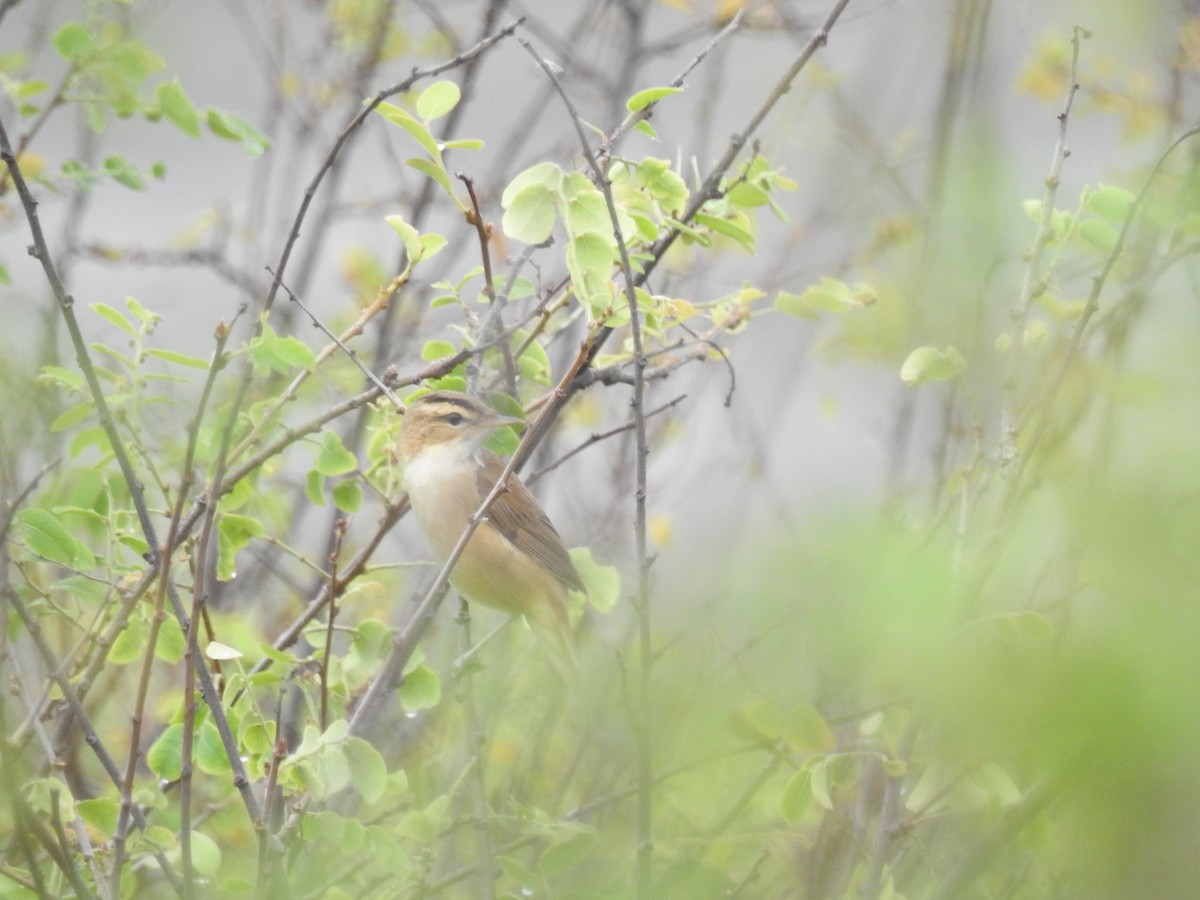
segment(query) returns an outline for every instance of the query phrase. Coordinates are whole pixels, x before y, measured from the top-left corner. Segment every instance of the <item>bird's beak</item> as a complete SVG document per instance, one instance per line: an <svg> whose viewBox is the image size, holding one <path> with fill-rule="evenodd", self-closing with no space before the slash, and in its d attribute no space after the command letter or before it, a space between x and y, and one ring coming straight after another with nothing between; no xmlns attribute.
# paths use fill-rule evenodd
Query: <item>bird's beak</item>
<svg viewBox="0 0 1200 900"><path fill-rule="evenodd" d="M491 430L512 425L523 426L526 424L525 420L515 417L497 414L489 418L480 422L479 426Z"/></svg>

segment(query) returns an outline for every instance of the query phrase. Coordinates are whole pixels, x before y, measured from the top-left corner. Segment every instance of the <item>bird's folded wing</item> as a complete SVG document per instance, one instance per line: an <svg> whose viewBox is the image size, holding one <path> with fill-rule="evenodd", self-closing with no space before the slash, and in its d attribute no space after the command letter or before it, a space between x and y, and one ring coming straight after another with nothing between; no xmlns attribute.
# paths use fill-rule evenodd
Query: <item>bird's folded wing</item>
<svg viewBox="0 0 1200 900"><path fill-rule="evenodd" d="M530 491L515 476L509 479L506 489L500 493L490 506L487 513L487 521L519 550L534 559L548 570L567 588L586 593L584 586L559 535ZM482 467L477 470L477 485L481 498L488 493L501 476L504 466L501 459L491 454L485 454Z"/></svg>

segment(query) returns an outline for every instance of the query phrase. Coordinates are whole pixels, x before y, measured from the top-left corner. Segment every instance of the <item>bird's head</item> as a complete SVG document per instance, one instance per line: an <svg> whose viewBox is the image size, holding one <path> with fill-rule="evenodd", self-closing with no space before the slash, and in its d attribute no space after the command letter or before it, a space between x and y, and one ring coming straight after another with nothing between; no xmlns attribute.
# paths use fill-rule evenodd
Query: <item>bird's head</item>
<svg viewBox="0 0 1200 900"><path fill-rule="evenodd" d="M459 392L449 391L436 391L422 396L410 404L406 413L400 440L400 454L403 461L409 463L428 450L435 448L466 457L474 454L482 445L488 434L497 428L524 423L520 419L500 414L480 400Z"/></svg>

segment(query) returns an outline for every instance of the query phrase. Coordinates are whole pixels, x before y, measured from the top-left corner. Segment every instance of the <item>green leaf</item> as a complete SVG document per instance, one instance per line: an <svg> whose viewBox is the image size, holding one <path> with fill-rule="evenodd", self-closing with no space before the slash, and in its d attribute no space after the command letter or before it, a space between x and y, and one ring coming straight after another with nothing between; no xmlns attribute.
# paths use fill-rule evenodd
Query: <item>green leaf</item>
<svg viewBox="0 0 1200 900"><path fill-rule="evenodd" d="M264 375L272 371L282 374L291 374L297 369L311 370L315 363L315 355L305 343L294 337L281 337L264 321L262 334L251 342L249 350L251 359L259 375Z"/></svg>
<svg viewBox="0 0 1200 900"><path fill-rule="evenodd" d="M103 318L131 336L135 336L136 332L133 326L121 312L107 304L101 303L96 303L91 305L91 309Z"/></svg>
<svg viewBox="0 0 1200 900"><path fill-rule="evenodd" d="M57 417L51 425L51 431L55 433L62 431L88 418L94 410L94 403L88 400L67 409Z"/></svg>
<svg viewBox="0 0 1200 900"><path fill-rule="evenodd" d="M51 43L57 53L65 60L69 62L77 62L93 48L94 40L89 31L81 24L77 22L69 22L57 30L51 37Z"/></svg>
<svg viewBox="0 0 1200 900"><path fill-rule="evenodd" d="M770 202L770 196L766 191L757 185L747 181L739 181L727 192L727 197L733 204L743 207L754 208L765 205Z"/></svg>
<svg viewBox="0 0 1200 900"><path fill-rule="evenodd" d="M485 142L480 139L472 139L468 138L448 141L443 142L442 149L466 149L477 150L481 149L485 146Z"/></svg>
<svg viewBox="0 0 1200 900"><path fill-rule="evenodd" d="M160 779L171 781L177 780L181 775L182 765L183 723L174 723L167 728L154 742L146 753L146 765Z"/></svg>
<svg viewBox="0 0 1200 900"><path fill-rule="evenodd" d="M244 654L235 648L229 646L214 640L209 642L204 649L204 653L207 658L214 660L223 661L234 660L242 658Z"/></svg>
<svg viewBox="0 0 1200 900"><path fill-rule="evenodd" d="M361 507L363 499L363 492L361 484L356 480L345 480L335 485L332 492L333 501L336 507L343 512L350 514L358 511Z"/></svg>
<svg viewBox="0 0 1200 900"><path fill-rule="evenodd" d="M613 225L603 193L589 185L589 190L577 193L566 202L564 212L564 223L569 233L578 234L589 231L605 234L613 232Z"/></svg>
<svg viewBox="0 0 1200 900"><path fill-rule="evenodd" d="M435 339L426 342L422 348L421 353L422 360L433 361L453 355L456 351L455 347L450 343L443 340Z"/></svg>
<svg viewBox="0 0 1200 900"><path fill-rule="evenodd" d="M155 357L174 364L197 369L209 369L209 361L178 352L157 348L151 348L146 351L148 356Z"/></svg>
<svg viewBox="0 0 1200 900"><path fill-rule="evenodd" d="M682 88L668 86L646 88L636 93L627 100L626 107L631 112L637 112L667 96L680 93Z"/></svg>
<svg viewBox="0 0 1200 900"><path fill-rule="evenodd" d="M591 831L584 830L576 833L566 840L552 845L545 850L538 862L538 869L548 875L555 875L576 866L590 855L597 845L597 835Z"/></svg>
<svg viewBox="0 0 1200 900"><path fill-rule="evenodd" d="M1123 223L1136 199L1135 195L1129 190L1114 186L1105 186L1101 185L1086 195L1085 208L1101 217L1111 222Z"/></svg>
<svg viewBox="0 0 1200 900"><path fill-rule="evenodd" d="M222 581L232 580L236 575L236 554L254 538L261 536L264 532L263 525L256 518L232 513L222 513L218 520L218 553L217 576Z"/></svg>
<svg viewBox="0 0 1200 900"><path fill-rule="evenodd" d="M414 262L420 259L421 252L420 235L418 230L399 215L390 215L384 218L388 225L400 235L404 244L409 260Z"/></svg>
<svg viewBox="0 0 1200 900"><path fill-rule="evenodd" d="M126 626L116 637L109 651L108 662L114 665L126 665L141 658L145 649L149 631L149 622L142 618L134 616L127 622Z"/></svg>
<svg viewBox="0 0 1200 900"><path fill-rule="evenodd" d="M384 796L388 783L387 767L381 754L369 743L357 737L351 737L347 740L345 751L350 770L351 783L354 788L367 803L375 803Z"/></svg>
<svg viewBox="0 0 1200 900"><path fill-rule="evenodd" d="M107 157L103 163L104 170L116 181L120 184L134 190L142 190L146 187L144 181L136 169L120 155L114 154Z"/></svg>
<svg viewBox="0 0 1200 900"><path fill-rule="evenodd" d="M448 241L441 235L434 233L421 234L419 239L422 247L422 254L420 258L423 260L427 260L433 257L448 245Z"/></svg>
<svg viewBox="0 0 1200 900"><path fill-rule="evenodd" d="M196 735L195 752L195 764L202 771L212 775L225 775L231 773L232 768L219 732L214 723L209 719L205 719L200 726Z"/></svg>
<svg viewBox="0 0 1200 900"><path fill-rule="evenodd" d="M673 214L682 210L686 205L689 194L685 181L673 170L669 160L647 158L637 165L635 172L638 183L648 190L653 198L663 210Z"/></svg>
<svg viewBox="0 0 1200 900"><path fill-rule="evenodd" d="M550 237L557 214L558 193L545 185L534 183L528 185L505 202L505 210L501 222L502 231L510 238L532 245L543 243Z"/></svg>
<svg viewBox="0 0 1200 900"><path fill-rule="evenodd" d="M836 743L833 733L819 712L812 705L802 704L791 708L763 699L755 699L737 707L733 715L732 726L735 733L759 743L773 744L781 740L786 741L793 751L799 753L816 753L831 750Z"/></svg>
<svg viewBox="0 0 1200 900"><path fill-rule="evenodd" d="M634 130L644 134L655 141L660 140L656 131L647 119L642 119L634 125Z"/></svg>
<svg viewBox="0 0 1200 900"><path fill-rule="evenodd" d="M24 541L31 551L70 568L85 570L95 566L94 556L86 545L78 539L49 511L41 508L24 509L16 517L24 536Z"/></svg>
<svg viewBox="0 0 1200 900"><path fill-rule="evenodd" d="M702 225L717 233L731 238L747 251L753 253L755 246L755 239L753 233L736 222L729 219L704 213L697 213L692 220L697 224Z"/></svg>
<svg viewBox="0 0 1200 900"><path fill-rule="evenodd" d="M221 867L222 855L219 846L212 839L200 832L192 830L190 834L191 853L193 866L198 873L211 877L218 875Z"/></svg>
<svg viewBox="0 0 1200 900"><path fill-rule="evenodd" d="M415 104L417 112L424 120L431 121L445 116L457 106L461 97L461 89L454 81L440 81L432 84L421 92L417 99Z"/></svg>
<svg viewBox="0 0 1200 900"><path fill-rule="evenodd" d="M432 159L440 161L441 156L437 141L421 122L405 110L392 104L386 103L380 103L376 110L383 118L407 131L429 155Z"/></svg>
<svg viewBox="0 0 1200 900"><path fill-rule="evenodd" d="M209 107L205 113L205 123L212 134L222 139L234 142L240 142L241 136L232 122L224 112L216 108Z"/></svg>
<svg viewBox="0 0 1200 900"><path fill-rule="evenodd" d="M548 189L556 196L561 193L564 174L562 169L558 165L548 162L541 162L523 171L513 178L502 194L501 205L506 209L511 206L514 199L518 194L530 185L537 184Z"/></svg>
<svg viewBox="0 0 1200 900"><path fill-rule="evenodd" d="M440 161L440 155L437 161L420 158L408 158L405 164L430 178L440 185L452 199L458 202L454 194L453 187L449 175Z"/></svg>
<svg viewBox="0 0 1200 900"><path fill-rule="evenodd" d="M613 608L620 599L621 587L620 574L614 566L604 565L595 560L590 549L586 547L576 547L569 551L571 559L586 588L589 603L599 611L605 612Z"/></svg>
<svg viewBox="0 0 1200 900"><path fill-rule="evenodd" d="M167 615L161 623L157 642L155 646L155 657L171 665L178 664L183 658L188 640L175 616Z"/></svg>
<svg viewBox="0 0 1200 900"><path fill-rule="evenodd" d="M515 883L520 893L532 895L541 883L539 876L511 857L505 856L498 856L495 860L506 877Z"/></svg>
<svg viewBox="0 0 1200 900"><path fill-rule="evenodd" d="M1116 226L1102 219L1088 219L1078 224L1078 233L1089 245L1104 253L1110 253L1115 247L1119 238L1119 232Z"/></svg>
<svg viewBox="0 0 1200 900"><path fill-rule="evenodd" d="M599 312L611 302L611 295L607 289L615 259L615 251L611 237L592 232L587 232L570 238L565 254L568 271L571 277L574 292L579 299L592 308L594 312Z"/></svg>
<svg viewBox="0 0 1200 900"><path fill-rule="evenodd" d="M834 807L829 792L829 758L821 758L812 768L810 774L810 787L813 798L819 806L828 811L832 811Z"/></svg>
<svg viewBox="0 0 1200 900"><path fill-rule="evenodd" d="M928 346L924 346L912 351L901 367L900 377L907 385L912 386L929 381L949 380L958 376L965 369L966 361L954 346L948 346L944 352Z"/></svg>
<svg viewBox="0 0 1200 900"><path fill-rule="evenodd" d="M441 701L441 685L438 676L426 666L420 665L405 674L399 690L400 699L406 711L413 712L434 707Z"/></svg>
<svg viewBox="0 0 1200 900"><path fill-rule="evenodd" d="M810 806L813 795L811 785L811 771L805 767L794 774L785 787L780 798L780 805L782 814L787 822L794 825L801 820Z"/></svg>
<svg viewBox="0 0 1200 900"><path fill-rule="evenodd" d="M810 319L817 319L823 313L843 313L853 309L866 307L875 303L877 298L873 289L866 285L856 284L853 288L841 280L822 276L819 283L806 289L799 295L786 291L779 291L774 302L775 308L784 313Z"/></svg>
<svg viewBox="0 0 1200 900"><path fill-rule="evenodd" d="M323 506L327 503L324 494L325 477L319 472L314 469L307 472L305 487L305 494L310 503L316 506Z"/></svg>
<svg viewBox="0 0 1200 900"><path fill-rule="evenodd" d="M105 836L110 836L116 831L119 815L119 804L114 800L105 798L82 799L75 802L75 808L85 822Z"/></svg>
<svg viewBox="0 0 1200 900"><path fill-rule="evenodd" d="M166 118L181 131L192 137L199 137L201 130L201 119L198 111L177 79L159 84L156 90L156 100Z"/></svg>
<svg viewBox="0 0 1200 900"><path fill-rule="evenodd" d="M516 362L522 376L536 383L549 386L551 382L551 364L548 356L543 346L536 341L530 341L520 356L516 358ZM520 331L513 335L512 349L514 353L527 335Z"/></svg>
<svg viewBox="0 0 1200 900"><path fill-rule="evenodd" d="M331 430L324 430L321 436L321 447L314 464L314 470L327 477L345 474L357 470L357 461L355 457L344 445L339 435Z"/></svg>

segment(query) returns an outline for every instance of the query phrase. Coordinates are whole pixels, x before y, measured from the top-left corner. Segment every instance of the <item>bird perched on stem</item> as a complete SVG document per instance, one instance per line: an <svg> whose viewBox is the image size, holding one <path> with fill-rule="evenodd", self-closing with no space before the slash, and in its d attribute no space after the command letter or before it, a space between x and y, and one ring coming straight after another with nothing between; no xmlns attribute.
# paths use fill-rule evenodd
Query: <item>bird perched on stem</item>
<svg viewBox="0 0 1200 900"><path fill-rule="evenodd" d="M550 646L558 664L573 679L578 673L570 625L568 591L586 591L561 539L534 496L514 474L489 507L449 575L450 584L469 600L518 616L523 614ZM504 462L483 446L489 434L498 428L524 423L519 419L499 414L477 398L453 391L435 391L414 400L406 412L399 445L405 485L420 526L438 555L448 557L466 529L468 522L503 473Z"/></svg>

